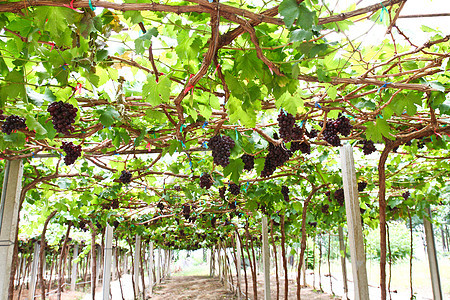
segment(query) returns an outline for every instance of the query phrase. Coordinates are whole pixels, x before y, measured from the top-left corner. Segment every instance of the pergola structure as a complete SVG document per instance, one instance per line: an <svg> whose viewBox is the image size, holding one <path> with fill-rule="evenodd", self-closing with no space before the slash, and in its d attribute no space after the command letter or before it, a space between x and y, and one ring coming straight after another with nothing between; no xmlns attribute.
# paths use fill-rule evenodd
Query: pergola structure
<svg viewBox="0 0 450 300"><path fill-rule="evenodd" d="M408 0L392 0L335 12L331 1L208 1L204 0L159 2L127 0L122 2L86 0L77 1L29 0L0 3L0 98L2 109L1 159L6 160L2 199L1 258L6 270L1 279L0 299L8 293L12 297L18 252L19 211L25 203L37 203L54 195L67 195L67 199L55 197L46 208L46 226L54 216L63 224L80 228L80 221L92 230L94 249L97 230L107 236L106 251L111 249L111 226L114 221L123 239L141 238L160 249L189 249L236 246L242 234L252 243L262 229L262 244L268 264L268 225L280 236L283 255L286 260L285 243L300 242L299 286L307 235L316 235L320 228L338 229L347 222L353 263L365 256L356 245L362 245L360 217L380 227L380 276L381 298L387 298L386 267L387 256L386 221L413 214L426 219L430 205L448 204L446 185L449 166L450 111L448 74L450 36L428 27L429 41L419 44L398 24ZM386 32L384 41L378 46L351 34L353 28L370 24L364 38L381 28ZM367 280L361 279L354 291L365 300ZM369 164L360 163L356 171L352 151L359 148L357 157L368 157ZM358 203L358 183L361 179L369 185ZM397 201L406 190L413 190L413 200ZM93 275L95 267L95 251L91 251ZM345 197L345 203L335 192L340 189ZM290 188L282 195L282 185ZM45 244L45 228L40 243Z"/></svg>

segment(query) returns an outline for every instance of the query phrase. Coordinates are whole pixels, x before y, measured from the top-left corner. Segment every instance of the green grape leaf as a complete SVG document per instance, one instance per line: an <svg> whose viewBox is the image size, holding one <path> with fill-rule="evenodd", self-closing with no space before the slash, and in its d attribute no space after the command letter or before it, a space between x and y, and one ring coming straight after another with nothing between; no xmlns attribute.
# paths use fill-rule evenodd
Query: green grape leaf
<svg viewBox="0 0 450 300"><path fill-rule="evenodd" d="M296 0L283 0L278 9L279 14L283 17L283 20L288 28L292 27L292 26L297 18L299 17L300 13L300 9L298 4Z"/></svg>
<svg viewBox="0 0 450 300"><path fill-rule="evenodd" d="M244 166L242 159L238 158L236 159L230 159L230 163L224 168L223 172L226 177L230 176L230 180L236 183L240 182L239 181L240 175L242 173Z"/></svg>
<svg viewBox="0 0 450 300"><path fill-rule="evenodd" d="M41 135L45 135L47 132L47 131L33 116L29 115L26 118L26 124L30 130L35 130L37 134Z"/></svg>
<svg viewBox="0 0 450 300"><path fill-rule="evenodd" d="M115 122L120 116L120 114L112 107L110 106L105 109L100 109L96 110L97 114L99 114L99 119L103 126L108 127L112 126Z"/></svg>

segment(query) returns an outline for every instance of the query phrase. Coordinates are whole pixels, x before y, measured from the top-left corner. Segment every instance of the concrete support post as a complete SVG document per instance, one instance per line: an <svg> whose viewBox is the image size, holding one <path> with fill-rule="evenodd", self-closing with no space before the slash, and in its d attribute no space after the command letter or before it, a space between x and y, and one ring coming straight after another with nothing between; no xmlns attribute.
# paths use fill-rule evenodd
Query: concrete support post
<svg viewBox="0 0 450 300"><path fill-rule="evenodd" d="M267 216L263 216L262 219L262 258L263 262L264 278L264 300L269 300L271 299L270 292L270 254L269 250L268 231L268 225Z"/></svg>
<svg viewBox="0 0 450 300"><path fill-rule="evenodd" d="M140 258L141 258L140 254L141 250L140 251L141 245L141 237L138 235L136 235L135 251L134 256L134 270L135 294L134 294L136 299L137 298L139 294L139 290L140 280L139 282L140 276Z"/></svg>
<svg viewBox="0 0 450 300"><path fill-rule="evenodd" d="M352 270L354 282L355 300L365 300L369 299L368 282L367 277L364 247L364 237L363 239L357 184L356 175L352 148L350 144L346 144L340 148L343 183L347 220L349 236L349 242L352 265Z"/></svg>
<svg viewBox="0 0 450 300"><path fill-rule="evenodd" d="M222 267L221 250L221 244L219 241L217 255L218 266L218 270L219 280L222 280Z"/></svg>
<svg viewBox="0 0 450 300"><path fill-rule="evenodd" d="M39 256L40 246L39 242L35 242L34 244L33 263L32 261L31 272L30 287L29 298L34 299L36 287L37 277L37 273L39 261Z"/></svg>
<svg viewBox="0 0 450 300"><path fill-rule="evenodd" d="M160 274L160 249L157 249L156 253L155 254L155 270L156 280L156 284L159 284L161 279Z"/></svg>
<svg viewBox="0 0 450 300"><path fill-rule="evenodd" d="M433 228L431 223L425 216L423 220L425 231L429 264L431 279L433 295L433 300L441 300L443 299L439 273L438 262L436 253L436 249L434 237ZM428 207L428 213L431 220L432 218L431 211Z"/></svg>
<svg viewBox="0 0 450 300"><path fill-rule="evenodd" d="M103 277L103 300L109 300L110 290L111 269L112 255L112 247L113 231L113 227L108 224L107 225L105 235L104 254Z"/></svg>
<svg viewBox="0 0 450 300"><path fill-rule="evenodd" d="M14 246L16 238L16 234L19 212L19 203L22 184L23 167L22 160L16 160L12 161L7 161L4 173L3 187L1 196L0 209L0 291L0 299L8 299L8 294L9 282L12 263Z"/></svg>
<svg viewBox="0 0 450 300"><path fill-rule="evenodd" d="M169 249L168 252L168 256L167 271L167 278L169 279L171 275L171 266L172 254L172 250Z"/></svg>
<svg viewBox="0 0 450 300"><path fill-rule="evenodd" d="M241 284L241 276L242 278L241 271L241 243L238 235L236 233L236 251L237 269L237 286L238 300L241 300L241 289L242 291Z"/></svg>
<svg viewBox="0 0 450 300"><path fill-rule="evenodd" d="M213 266L214 256L213 247L212 249L211 247L209 256L210 270L210 277L213 277Z"/></svg>
<svg viewBox="0 0 450 300"><path fill-rule="evenodd" d="M78 262L76 261L78 257L79 246L80 245L76 244L74 246L72 263L71 278L71 291L75 291L76 289L76 284L78 268Z"/></svg>
<svg viewBox="0 0 450 300"><path fill-rule="evenodd" d="M154 265L153 258L153 242L150 242L149 245L149 254L148 261L149 267L148 265L149 271L149 295L151 296L153 293L153 286L154 282L153 273L153 263Z"/></svg>
<svg viewBox="0 0 450 300"><path fill-rule="evenodd" d="M339 240L340 254L341 260L341 264L343 280L343 284L345 299L349 298L348 297L348 284L347 280L346 261L345 256L346 252L344 240L343 229L340 225L338 229Z"/></svg>

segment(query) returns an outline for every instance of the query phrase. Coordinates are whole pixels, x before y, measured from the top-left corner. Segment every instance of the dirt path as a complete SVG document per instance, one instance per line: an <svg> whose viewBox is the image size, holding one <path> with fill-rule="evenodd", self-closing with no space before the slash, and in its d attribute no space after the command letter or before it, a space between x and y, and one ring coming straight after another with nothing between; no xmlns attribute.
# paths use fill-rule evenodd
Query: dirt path
<svg viewBox="0 0 450 300"><path fill-rule="evenodd" d="M167 299L176 300L194 299L203 300L228 300L237 299L234 295L223 287L217 278L211 278L208 276L178 276L166 280L154 290L154 294L151 299L156 300L169 300Z"/></svg>

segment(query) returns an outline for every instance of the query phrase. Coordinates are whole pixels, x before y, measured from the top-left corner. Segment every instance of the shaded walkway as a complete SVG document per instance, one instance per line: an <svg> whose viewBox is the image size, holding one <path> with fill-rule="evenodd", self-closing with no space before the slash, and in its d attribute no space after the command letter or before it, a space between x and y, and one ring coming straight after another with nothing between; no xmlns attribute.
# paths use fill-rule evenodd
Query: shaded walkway
<svg viewBox="0 0 450 300"><path fill-rule="evenodd" d="M231 292L226 290L217 278L211 278L208 276L176 276L169 279L164 280L164 282L156 287L153 295L150 299L161 300L165 300L169 299L178 300L190 299L205 300L220 300L237 299Z"/></svg>

